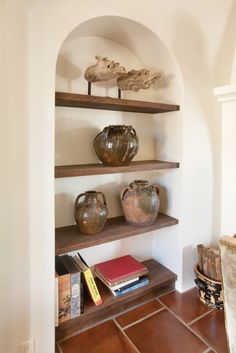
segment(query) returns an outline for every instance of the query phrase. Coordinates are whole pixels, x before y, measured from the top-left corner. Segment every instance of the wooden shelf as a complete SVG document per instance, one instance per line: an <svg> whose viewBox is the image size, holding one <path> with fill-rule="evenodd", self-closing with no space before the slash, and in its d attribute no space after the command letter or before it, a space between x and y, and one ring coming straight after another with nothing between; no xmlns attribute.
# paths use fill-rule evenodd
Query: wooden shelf
<svg viewBox="0 0 236 353"><path fill-rule="evenodd" d="M97 109L105 110L122 111L140 113L145 113L152 114L169 112L173 111L177 111L181 108L179 105L150 102L133 100L113 98L109 97L104 97L85 95L72 93L60 92L56 92L55 99L55 105L57 106L82 108Z"/></svg>
<svg viewBox="0 0 236 353"><path fill-rule="evenodd" d="M85 298L85 309L82 315L74 319L69 320L59 325L56 329L56 342L78 333L81 330L89 327L101 321L119 313L131 307L139 304L173 289L177 278L175 274L165 267L151 258L143 263L148 267L150 283L143 287L135 290L124 295L125 296L117 297L113 296L107 287L97 279L96 280L103 302L101 306L96 307L86 295Z"/></svg>
<svg viewBox="0 0 236 353"><path fill-rule="evenodd" d="M121 173L142 171L155 170L169 169L174 168L179 168L179 162L170 162L155 160L146 160L144 161L135 161L126 166L110 167L112 166L105 166L100 163L94 164L84 164L76 165L56 166L55 169L55 178L71 177L80 176L97 175L106 174Z"/></svg>
<svg viewBox="0 0 236 353"><path fill-rule="evenodd" d="M55 242L56 254L61 254L82 249L109 242L145 233L162 228L167 227L178 224L178 220L174 218L161 213L159 213L156 221L153 225L144 227L140 227L129 225L125 220L123 216L108 219L102 231L95 235L87 235L81 234L75 225L68 226L55 229Z"/></svg>

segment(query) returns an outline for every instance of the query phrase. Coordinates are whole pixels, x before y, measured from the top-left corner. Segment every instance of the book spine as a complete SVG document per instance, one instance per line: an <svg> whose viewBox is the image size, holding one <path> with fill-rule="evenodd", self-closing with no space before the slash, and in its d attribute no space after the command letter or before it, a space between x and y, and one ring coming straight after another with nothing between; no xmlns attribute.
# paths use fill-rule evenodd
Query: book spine
<svg viewBox="0 0 236 353"><path fill-rule="evenodd" d="M89 291L91 297L96 306L101 304L102 302L101 297L97 288L97 287L96 283L94 279L91 271L90 268L83 272L84 273L84 277Z"/></svg>
<svg viewBox="0 0 236 353"><path fill-rule="evenodd" d="M121 290L115 290L113 294L116 296L121 296L136 289L140 288L148 284L150 279L146 278L133 285L127 286L128 287Z"/></svg>
<svg viewBox="0 0 236 353"><path fill-rule="evenodd" d="M59 292L58 294L59 287L58 280L58 276L56 273L55 278L55 326L56 328L59 324Z"/></svg>
<svg viewBox="0 0 236 353"><path fill-rule="evenodd" d="M82 315L84 312L84 284L83 280L84 282L84 276L83 278L81 274L80 289L80 311Z"/></svg>
<svg viewBox="0 0 236 353"><path fill-rule="evenodd" d="M71 318L74 318L80 315L81 314L80 305L80 274L79 272L77 273L71 274Z"/></svg>
<svg viewBox="0 0 236 353"><path fill-rule="evenodd" d="M71 304L70 287L70 275L68 274L64 275L62 275L58 277L59 291L59 323L66 321L70 319L70 308Z"/></svg>

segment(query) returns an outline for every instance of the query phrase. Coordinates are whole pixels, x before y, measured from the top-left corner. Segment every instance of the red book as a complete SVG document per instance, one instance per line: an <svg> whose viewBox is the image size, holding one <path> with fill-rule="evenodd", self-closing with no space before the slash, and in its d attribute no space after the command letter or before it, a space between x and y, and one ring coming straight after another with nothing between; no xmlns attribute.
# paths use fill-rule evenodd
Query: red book
<svg viewBox="0 0 236 353"><path fill-rule="evenodd" d="M110 260L100 263L95 266L95 272L97 272L101 274L107 281L111 283L118 282L124 279L129 278L142 276L148 272L148 269L141 263L129 255L127 255L114 259Z"/></svg>

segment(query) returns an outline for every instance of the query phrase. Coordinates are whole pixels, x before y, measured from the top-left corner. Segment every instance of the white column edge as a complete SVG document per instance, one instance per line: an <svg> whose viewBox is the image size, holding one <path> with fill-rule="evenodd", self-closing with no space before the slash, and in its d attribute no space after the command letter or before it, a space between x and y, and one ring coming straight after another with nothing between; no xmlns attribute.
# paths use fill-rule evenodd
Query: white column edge
<svg viewBox="0 0 236 353"><path fill-rule="evenodd" d="M233 84L229 85L217 87L213 90L215 96L217 96L219 102L223 102L236 101L236 84Z"/></svg>

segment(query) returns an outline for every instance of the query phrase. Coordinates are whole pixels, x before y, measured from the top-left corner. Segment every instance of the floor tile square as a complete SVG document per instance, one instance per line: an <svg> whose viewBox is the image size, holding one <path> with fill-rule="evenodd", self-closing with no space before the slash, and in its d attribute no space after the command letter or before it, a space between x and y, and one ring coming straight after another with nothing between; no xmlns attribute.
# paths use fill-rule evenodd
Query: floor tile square
<svg viewBox="0 0 236 353"><path fill-rule="evenodd" d="M116 320L122 328L123 327L124 327L154 312L164 307L158 302L159 301L154 300L147 303L124 314L117 317L116 316Z"/></svg>
<svg viewBox="0 0 236 353"><path fill-rule="evenodd" d="M150 317L126 329L125 331L128 336L141 353L203 353L208 347L170 313L165 309Z"/></svg>
<svg viewBox="0 0 236 353"><path fill-rule="evenodd" d="M110 320L104 323L90 329L61 343L60 346L62 349L63 353L136 353L136 351L117 327L114 322Z"/></svg>
<svg viewBox="0 0 236 353"><path fill-rule="evenodd" d="M209 345L219 353L228 353L226 334L225 328L224 317L224 312L217 310L215 310L205 316L204 318L200 319L191 325L191 328L200 335L207 341Z"/></svg>
<svg viewBox="0 0 236 353"><path fill-rule="evenodd" d="M187 291L183 293L179 293L178 291L173 291L165 295L161 296L159 300L164 304L172 311L181 319L186 323L190 323L193 320L210 311L211 309L204 305L200 300L197 295L197 290L194 286L194 288Z"/></svg>

